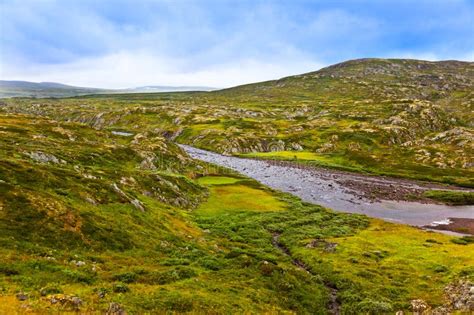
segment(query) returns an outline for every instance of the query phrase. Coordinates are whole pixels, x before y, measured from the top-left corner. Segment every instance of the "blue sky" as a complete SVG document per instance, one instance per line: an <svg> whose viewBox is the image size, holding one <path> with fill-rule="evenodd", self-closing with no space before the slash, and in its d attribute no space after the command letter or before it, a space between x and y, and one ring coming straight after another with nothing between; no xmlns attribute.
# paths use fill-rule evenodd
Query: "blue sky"
<svg viewBox="0 0 474 315"><path fill-rule="evenodd" d="M322 1L284 0L252 1L194 1L188 0L158 1L134 0L94 1L0 0L0 78L12 80L53 81L76 85L117 88L147 85L197 85L221 87L276 78L316 70L324 66L350 59L369 57L415 58L433 60L454 59L474 61L474 0L424 0Z"/></svg>

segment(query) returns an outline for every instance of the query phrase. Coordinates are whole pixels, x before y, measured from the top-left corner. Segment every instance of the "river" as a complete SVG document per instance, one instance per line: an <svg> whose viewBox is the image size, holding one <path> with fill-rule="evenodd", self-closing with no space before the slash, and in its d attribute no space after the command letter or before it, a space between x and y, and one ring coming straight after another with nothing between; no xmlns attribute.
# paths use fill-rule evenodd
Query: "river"
<svg viewBox="0 0 474 315"><path fill-rule="evenodd" d="M345 174L338 172L323 171L316 168L300 168L289 165L276 165L268 161L227 156L199 149L185 145L179 145L192 157L207 162L231 169L254 179L271 188L290 193L299 197L304 201L324 206L338 211L363 214L388 221L418 226L424 226L446 222L448 218L465 218L474 219L474 206L454 206L426 203L389 200L369 200L355 190L340 184L340 176L353 176L357 181L362 179L356 175ZM367 181L382 180L381 178L371 177ZM399 183L394 180L394 184ZM413 185L417 185L414 181Z"/></svg>

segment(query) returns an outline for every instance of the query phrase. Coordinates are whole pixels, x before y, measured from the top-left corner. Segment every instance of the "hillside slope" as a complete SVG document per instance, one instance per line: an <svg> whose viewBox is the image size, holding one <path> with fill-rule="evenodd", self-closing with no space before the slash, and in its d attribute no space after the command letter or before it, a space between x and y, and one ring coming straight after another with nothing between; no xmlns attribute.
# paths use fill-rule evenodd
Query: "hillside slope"
<svg viewBox="0 0 474 315"><path fill-rule="evenodd" d="M376 314L412 311L427 304L442 311L472 307L466 301L474 276L473 237L458 238L351 214L338 213L270 189L231 172L190 159L174 142L186 143L220 152L258 155L263 152L274 158L310 157L308 163L363 172L383 173L469 185L473 185L472 150L472 63L438 63L398 60L359 60L323 69L318 72L215 92L108 95L55 99L1 99L0 105L0 313L32 312L127 312L131 314L177 312L212 313L278 313L323 314L341 312L345 314ZM427 84L424 94L419 91Z"/></svg>
<svg viewBox="0 0 474 315"><path fill-rule="evenodd" d="M299 152L310 152L315 158L308 163L352 170L440 181L473 187L474 163L473 107L474 103L474 63L452 61L434 62L407 60L362 59L342 63L314 72L282 79L205 93L155 94L130 94L126 95L86 97L80 99L31 101L26 99L5 101L1 107L7 111L32 113L92 124L96 128L120 127L131 131L144 129L157 130L164 136L179 142L227 154L251 154L258 156L258 152L275 152L275 158L297 158Z"/></svg>
<svg viewBox="0 0 474 315"><path fill-rule="evenodd" d="M205 168L184 155L179 148L159 137L148 134L137 135L133 138L101 132L88 127L21 115L0 115L0 230L0 313L64 311L100 312L125 310L131 313L202 310L224 312L232 309L248 312L318 309L327 303L326 290L320 280L306 280L269 242L263 247L245 240L227 239L226 233L231 233L230 227L221 227L223 234L207 232L196 223L191 211L203 203L209 195L209 189L193 180ZM261 271L260 265L264 259L273 259L286 274L276 277L295 286L295 296L283 298L283 292L272 286L272 269ZM274 203L267 209L271 212L285 207L269 191L255 184L246 190L250 197L255 193ZM262 225L254 236L261 242L269 233ZM216 231L218 224L206 228ZM246 204L245 211L255 212Z"/></svg>
<svg viewBox="0 0 474 315"><path fill-rule="evenodd" d="M0 118L0 281L0 313L35 312L127 312L132 314L172 312L219 313L269 313L327 314L339 311L349 314L391 312L410 309L410 300L422 298L430 306L452 308L451 301L444 298L444 290L457 290L463 294L473 274L473 248L471 237L461 239L370 219L363 216L338 213L268 189L253 181L219 169L190 160L179 148L152 132L133 135L101 131L76 123L66 123L33 116L2 114ZM454 295L455 302L463 297ZM459 307L469 307L463 301Z"/></svg>

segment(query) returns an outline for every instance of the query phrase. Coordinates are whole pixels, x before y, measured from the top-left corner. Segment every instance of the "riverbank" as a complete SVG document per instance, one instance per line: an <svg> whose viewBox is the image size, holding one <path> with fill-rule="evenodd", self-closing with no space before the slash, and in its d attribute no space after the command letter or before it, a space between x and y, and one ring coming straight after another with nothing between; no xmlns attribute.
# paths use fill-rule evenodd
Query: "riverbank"
<svg viewBox="0 0 474 315"><path fill-rule="evenodd" d="M362 175L336 170L309 167L282 161L268 161L227 156L184 145L181 146L191 157L234 170L244 175L255 179L269 187L294 194L305 201L321 205L338 211L363 214L388 221L421 227L430 226L434 223L452 218L457 218L459 222L470 222L462 219L474 219L474 206L454 206L439 204L435 204L433 200L422 197L424 191L435 189L450 189L447 186L395 178ZM466 227L458 225L449 230L455 232L470 230ZM418 201L413 201L409 198L416 198L420 196ZM465 191L470 191L465 189L459 189ZM445 228L449 229L449 225Z"/></svg>
<svg viewBox="0 0 474 315"><path fill-rule="evenodd" d="M474 189L433 182L371 174L365 174L332 168L327 168L310 165L294 161L288 161L271 159L255 158L251 158L267 162L272 165L281 166L306 170L311 172L316 171L319 175L328 178L334 178L338 184L348 189L349 192L354 194L358 197L360 196L375 202L383 200L410 201L423 203L444 204L441 198L431 198L427 192L449 192L453 194L460 193L458 194L474 193ZM454 205L473 205L471 204L463 204L459 203Z"/></svg>

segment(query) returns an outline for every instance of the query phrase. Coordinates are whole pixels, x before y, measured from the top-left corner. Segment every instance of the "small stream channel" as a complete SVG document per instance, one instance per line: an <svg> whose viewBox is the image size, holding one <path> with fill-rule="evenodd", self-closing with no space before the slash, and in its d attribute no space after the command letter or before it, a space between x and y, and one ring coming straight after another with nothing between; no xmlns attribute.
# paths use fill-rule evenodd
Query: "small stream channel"
<svg viewBox="0 0 474 315"><path fill-rule="evenodd" d="M223 155L199 149L185 145L179 145L192 157L207 162L231 169L256 180L272 188L293 194L308 202L321 205L338 211L363 214L388 221L418 226L425 226L437 222L442 222L450 218L467 218L474 219L474 206L454 206L414 202L383 200L375 202L365 198L356 192L338 183L341 176L352 176L336 173L328 176L328 172L322 172L317 169L305 169L284 165L275 165L269 161L241 158ZM378 178L374 179L383 180Z"/></svg>

